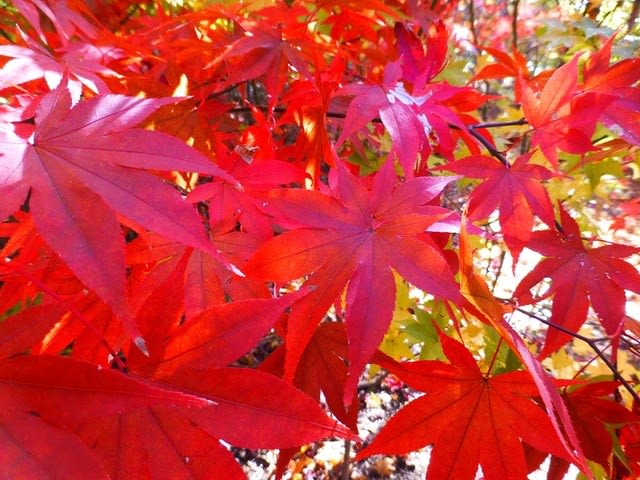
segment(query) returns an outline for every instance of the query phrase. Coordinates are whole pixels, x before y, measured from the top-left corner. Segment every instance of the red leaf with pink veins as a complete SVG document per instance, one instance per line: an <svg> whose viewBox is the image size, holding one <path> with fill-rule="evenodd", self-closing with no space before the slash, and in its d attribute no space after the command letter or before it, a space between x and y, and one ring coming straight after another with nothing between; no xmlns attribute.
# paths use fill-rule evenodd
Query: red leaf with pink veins
<svg viewBox="0 0 640 480"><path fill-rule="evenodd" d="M560 213L562 232L547 230L534 232L527 247L546 257L540 261L536 267L524 277L516 289L513 296L522 304L534 303L542 299L553 296L552 314L550 321L572 331L577 332L585 320L590 302L608 335L619 336L624 323L626 298L624 291L629 290L640 294L640 274L632 265L620 259L639 253L640 248L615 244L594 248L584 246L578 225L562 207ZM540 355L544 358L569 341L571 337L554 328L549 328L544 347ZM541 298L534 297L531 290L545 278L551 279L551 285Z"/></svg>
<svg viewBox="0 0 640 480"><path fill-rule="evenodd" d="M413 284L431 294L457 302L461 299L458 287L443 253L425 234L431 225L450 214L449 210L423 206L436 198L453 178L449 177L420 177L398 185L390 161L374 177L371 191L367 190L360 179L354 178L341 164L330 174L331 196L314 191L291 189L274 191L269 201L277 222L294 229L268 241L252 258L245 267L248 275L266 280L287 281L309 275L304 284L315 288L308 296L294 304L288 323L285 377L293 376L299 359L321 318L347 287L346 323L349 340L349 376L344 394L345 403L350 402L360 374L388 328L395 301L395 286L392 274L392 268Z"/></svg>
<svg viewBox="0 0 640 480"><path fill-rule="evenodd" d="M69 93L63 81L58 88L42 97L35 116L35 126L21 124L16 128L0 124L0 147L4 153L0 160L0 194L5 200L1 213L6 216L17 209L31 188L30 205L36 227L46 241L88 287L94 290L124 320L130 334L135 337L137 329L129 319L125 298L125 274L124 243L116 212L138 225L197 248L218 253L205 235L198 213L172 187L144 169L195 171L220 177L235 183L233 179L203 156L180 141L162 133L133 128L162 105L176 101L172 99L141 99L116 95L99 96L72 107Z"/></svg>

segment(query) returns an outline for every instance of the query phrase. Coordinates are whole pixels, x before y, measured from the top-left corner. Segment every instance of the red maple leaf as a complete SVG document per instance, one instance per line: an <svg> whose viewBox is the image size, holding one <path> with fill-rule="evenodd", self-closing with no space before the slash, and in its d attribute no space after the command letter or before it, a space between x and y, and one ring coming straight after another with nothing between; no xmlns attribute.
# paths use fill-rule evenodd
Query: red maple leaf
<svg viewBox="0 0 640 480"><path fill-rule="evenodd" d="M599 118L606 126L632 144L640 145L640 88L632 86L640 80L640 59L636 58L624 59L610 66L611 49L615 35L612 35L607 41L589 60L584 67L582 88L584 92L596 92L605 97L610 98L611 102Z"/></svg>
<svg viewBox="0 0 640 480"><path fill-rule="evenodd" d="M404 454L433 444L426 479L475 479L480 464L485 479L526 478L527 466L523 442L543 451L563 457L567 455L545 411L534 401L539 391L528 372L517 371L496 375L482 372L470 352L461 343L440 334L443 351L451 363L436 361L420 361L408 363L399 363L379 353L375 361L412 387L427 394L408 404L385 425L370 445L359 453L355 459L362 459L375 454Z"/></svg>
<svg viewBox="0 0 640 480"><path fill-rule="evenodd" d="M1 431L0 440L1 451L0 474L3 478L57 478L84 479L89 475L93 478L107 478L99 463L86 446L81 443L70 431L83 422L92 421L102 416L153 405L179 405L199 407L209 404L207 400L129 377L115 370L97 368L94 364L84 363L58 356L22 356L0 361L0 401L3 407L0 416Z"/></svg>
<svg viewBox="0 0 640 480"><path fill-rule="evenodd" d="M81 437L94 449L94 453L104 462L113 479L145 478L146 472L157 472L158 478L170 480L177 478L192 478L200 480L215 478L246 478L230 453L220 445L220 439L240 447L249 448L289 448L333 436L340 436L355 439L355 435L326 416L316 401L291 385L276 377L256 370L235 368L215 368L184 371L182 377L175 377L170 385L196 393L211 401L213 406L199 409L189 408L149 408L123 412L86 425L79 430Z"/></svg>
<svg viewBox="0 0 640 480"><path fill-rule="evenodd" d="M266 280L287 281L310 275L304 284L316 287L307 297L296 304L290 317L286 336L287 348L286 377L293 376L297 363L317 324L348 283L346 320L349 343L349 377L344 396L345 402L350 402L360 373L381 340L390 322L395 300L395 285L391 269L395 269L410 282L427 292L454 301L461 299L457 286L442 252L425 233L430 226L449 215L450 211L437 207L424 206L442 191L453 178L421 177L396 186L396 176L389 160L374 178L370 192L340 164L331 175L331 196L315 191L292 189L274 191L268 201L280 223L291 230L267 242L252 258L245 267L248 275Z"/></svg>
<svg viewBox="0 0 640 480"><path fill-rule="evenodd" d="M345 409L343 401L343 394L348 372L348 365L346 361L348 354L347 332L343 323L327 322L322 324L316 329L299 362L293 384L317 400L321 400L322 393L331 412L344 424L355 430L358 410L358 402L352 402L349 409ZM260 369L281 376L283 373L286 349L284 345L276 350L260 365Z"/></svg>
<svg viewBox="0 0 640 480"><path fill-rule="evenodd" d="M575 429L586 457L600 464L606 469L608 465L613 446L612 433L606 428L605 424L616 426L640 422L640 417L628 410L622 405L614 401L611 396L620 385L616 382L595 382L582 385L577 388L568 389L564 396Z"/></svg>
<svg viewBox="0 0 640 480"><path fill-rule="evenodd" d="M499 220L505 242L511 251L515 264L522 249L528 242L531 236L534 213L552 228L555 221L553 207L546 190L540 182L552 178L555 174L541 166L528 163L531 153L517 158L512 165L506 165L491 157L476 155L468 157L446 165L440 168L458 173L470 178L480 178L485 180L471 192L467 209L468 218L473 221L487 218L495 209L499 209Z"/></svg>
<svg viewBox="0 0 640 480"><path fill-rule="evenodd" d="M148 340L150 356L146 357L132 348L126 364L133 374L149 378L181 391L187 391L211 402L210 407L199 409L149 407L143 410L124 412L81 427L80 434L105 463L114 480L131 478L164 465L167 470L161 478L211 478L212 471L222 478L239 478L240 472L231 455L219 446L220 439L244 448L289 448L334 435L355 438L350 431L325 415L317 402L290 384L274 376L257 370L225 367L252 347L280 317L284 309L307 292L303 291L275 299L253 299L215 306L184 322L180 320L179 310L167 305L160 295L152 295L144 308L152 313L153 321L140 322L143 333Z"/></svg>
<svg viewBox="0 0 640 480"><path fill-rule="evenodd" d="M124 242L115 212L120 213L133 223L195 247L218 254L205 235L196 211L182 199L175 189L144 169L198 171L235 181L205 157L178 140L165 134L133 128L159 107L175 100L171 99L140 99L115 95L99 96L71 107L71 96L62 81L58 88L40 98L34 126L27 124L0 124L0 141L4 154L0 160L0 193L4 199L0 212L0 217L5 218L19 207L30 189L30 205L36 227L45 240L63 259L74 273L121 316L132 335L136 335L135 325L129 321L125 297L125 273Z"/></svg>
<svg viewBox="0 0 640 480"><path fill-rule="evenodd" d="M576 333L585 320L590 302L607 333L612 336L619 336L624 323L625 313L625 290L640 293L640 274L634 267L620 259L640 252L640 248L615 244L592 248L584 245L578 225L561 206L560 213L562 231L548 230L534 232L527 247L545 256L536 267L521 280L513 295L519 302L524 304L537 302L553 295L551 322ZM543 349L540 354L543 358L569 341L571 337L554 328L549 328ZM535 298L530 289L546 278L551 278L551 286L541 297Z"/></svg>
<svg viewBox="0 0 640 480"><path fill-rule="evenodd" d="M605 96L594 94L577 95L578 60L580 55L575 55L571 61L560 67L551 75L540 91L534 91L535 85L527 82L520 76L518 80L520 85L522 106L527 120L533 129L531 139L532 145L538 145L554 167L558 166L557 150L580 154L594 149L591 140L598 118L609 102Z"/></svg>
<svg viewBox="0 0 640 480"><path fill-rule="evenodd" d="M305 177L304 171L291 164L276 160L251 159L245 160L234 152L227 155L226 162L221 164L231 174L244 185L242 191L225 182L216 180L197 186L189 195L189 201L194 203L207 200L216 207L210 209L209 218L212 223L233 219L241 224L244 231L261 240L265 240L271 237L272 231L270 220L262 213L260 207L262 200L263 192L278 186L295 182L302 183ZM225 159L223 155L218 154L218 158Z"/></svg>
<svg viewBox="0 0 640 480"><path fill-rule="evenodd" d="M348 369L347 359L348 351L347 332L343 323L331 322L325 322L318 327L306 348L298 364L294 379L293 384L319 402L323 394L329 409L333 415L345 425L357 432L357 420L359 407L356 391L354 397L348 409L344 406L343 395L347 379ZM276 350L260 365L260 369L281 376L284 372L286 346L284 345ZM278 458L276 475L282 475L286 470L288 463L299 450L293 449L281 449Z"/></svg>
<svg viewBox="0 0 640 480"><path fill-rule="evenodd" d="M420 90L444 68L447 58L449 35L446 28L442 22L438 21L433 24L427 33L426 48L418 37L402 23L396 23L394 30L398 43L397 48L403 59L402 65L403 77L414 85L414 89Z"/></svg>
<svg viewBox="0 0 640 480"><path fill-rule="evenodd" d="M463 131L465 128L464 123L446 103L454 98L457 94L464 93L466 89L443 84L429 84L411 93L407 92L401 80L403 59L388 63L384 72L383 85L355 84L348 85L335 92L335 96L349 96L353 97L347 110L343 130L336 144L336 149L349 137L362 129L373 119L379 118L391 137L392 145L390 155L397 157L407 176L412 176L415 168L418 155L421 151L431 152L430 140L432 135L438 139L439 146L450 154L453 147L453 142L450 125L454 125Z"/></svg>
<svg viewBox="0 0 640 480"><path fill-rule="evenodd" d="M16 0L13 4L20 12L33 26L41 40L46 43L53 36L45 34L45 30L49 30L49 25L53 24L57 34L53 37L65 45L71 38L77 35L83 38L95 39L99 33L98 29L87 19L92 17L89 6L85 3L74 0Z"/></svg>
<svg viewBox="0 0 640 480"><path fill-rule="evenodd" d="M273 18L268 22L239 20L239 24L245 31L243 35L229 46L225 52L206 68L214 67L223 64L228 75L225 81L220 84L218 88L225 88L231 85L264 76L264 84L270 99L270 105L275 105L286 82L289 65L293 66L299 74L305 77L311 77L306 59L320 47L306 38L306 25L298 22L297 17L310 14L303 6L295 5L285 14L277 9L271 9L270 14L280 18Z"/></svg>

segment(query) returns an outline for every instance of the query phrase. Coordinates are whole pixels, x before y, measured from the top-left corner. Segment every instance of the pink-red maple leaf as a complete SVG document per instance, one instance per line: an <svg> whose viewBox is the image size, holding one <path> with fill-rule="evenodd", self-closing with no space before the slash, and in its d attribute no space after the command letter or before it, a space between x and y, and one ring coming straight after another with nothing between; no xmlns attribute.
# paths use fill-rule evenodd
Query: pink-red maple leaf
<svg viewBox="0 0 640 480"><path fill-rule="evenodd" d="M74 42L53 54L27 37L25 37L28 48L15 45L0 45L0 56L12 58L0 68L0 89L18 85L41 78L45 80L50 89L54 89L62 80L64 76L68 74L68 86L74 100L79 100L82 92L83 85L95 93L108 94L109 89L101 77L115 77L119 75L104 64L117 57L120 51L107 47L100 47L87 43Z"/></svg>
<svg viewBox="0 0 640 480"><path fill-rule="evenodd" d="M115 212L120 213L133 223L198 248L217 254L204 233L197 213L172 187L144 169L198 171L235 181L205 157L178 140L165 134L133 128L156 109L175 100L171 99L140 99L115 95L100 96L71 107L71 98L65 84L61 82L57 89L40 98L34 125L26 124L0 124L0 145L4 153L0 160L0 194L5 198L0 208L0 218L5 218L19 207L30 190L29 201L36 227L48 244L60 255L75 274L113 308L125 321L130 334L136 335L135 325L127 321L128 313L125 298L125 276L124 241Z"/></svg>
<svg viewBox="0 0 640 480"><path fill-rule="evenodd" d="M556 167L558 166L558 150L578 154L593 150L591 139L599 116L609 102L604 96L593 94L585 94L576 97L577 90L578 64L579 55L575 55L571 61L560 67L551 75L540 91L534 91L535 84L526 82L521 76L518 80L521 93L521 101L525 116L533 130L531 138L532 145L538 145L549 161Z"/></svg>
<svg viewBox="0 0 640 480"><path fill-rule="evenodd" d="M471 192L467 209L468 218L473 221L487 218L495 209L499 209L499 221L505 241L516 262L521 251L530 239L535 214L552 228L555 221L553 207L546 190L540 182L552 178L554 174L542 166L529 163L530 153L517 158L512 165L506 165L491 157L475 155L448 164L441 168L472 178L479 178L485 180Z"/></svg>
<svg viewBox="0 0 640 480"><path fill-rule="evenodd" d="M632 265L620 259L640 252L640 248L615 244L592 248L584 245L578 225L561 206L560 213L562 231L548 230L534 232L527 247L546 257L521 280L514 293L514 298L524 304L537 302L545 298L553 296L552 312L550 321L576 333L585 320L590 302L608 335L620 336L625 316L625 290L640 293L640 274ZM542 353L543 357L551 353L569 341L571 337L554 328L549 328ZM546 292L540 298L536 298L531 290L546 278L551 279L551 284Z"/></svg>
<svg viewBox="0 0 640 480"><path fill-rule="evenodd" d="M595 92L611 101L600 117L601 121L616 134L633 144L640 145L640 87L634 86L640 79L640 58L630 58L622 60L610 66L611 50L615 36L613 34L607 41L589 60L584 67L582 88L584 92Z"/></svg>
<svg viewBox="0 0 640 480"><path fill-rule="evenodd" d="M432 294L453 301L461 299L449 266L442 253L425 232L437 221L450 215L450 211L441 208L425 206L443 190L452 178L424 177L408 181L396 186L396 176L389 160L374 178L370 191L341 164L332 172L332 195L297 189L275 190L268 200L279 222L291 230L267 242L252 258L245 267L248 275L266 280L287 281L310 275L304 284L316 287L306 298L296 303L289 320L286 338L287 346L286 376L293 376L298 361L316 326L329 308L338 299L347 283L346 320L349 341L349 373L344 400L350 402L361 371L380 342L389 324L395 301L395 285L392 273L392 267L411 283Z"/></svg>

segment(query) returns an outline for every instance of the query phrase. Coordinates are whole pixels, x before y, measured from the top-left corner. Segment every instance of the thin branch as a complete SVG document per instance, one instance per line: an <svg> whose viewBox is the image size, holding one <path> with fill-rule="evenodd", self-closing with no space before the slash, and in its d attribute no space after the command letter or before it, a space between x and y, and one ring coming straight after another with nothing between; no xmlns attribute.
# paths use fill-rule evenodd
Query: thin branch
<svg viewBox="0 0 640 480"><path fill-rule="evenodd" d="M633 5L628 18L627 23L627 34L631 33L634 27L639 14L640 14L640 0L634 0Z"/></svg>
<svg viewBox="0 0 640 480"><path fill-rule="evenodd" d="M510 168L510 165L505 155L494 147L488 140L479 133L476 129L469 127L467 130L469 134L473 136L480 143L481 143L490 154L501 162L505 167Z"/></svg>
<svg viewBox="0 0 640 480"><path fill-rule="evenodd" d="M473 41L475 46L478 46L479 43L475 24L475 15L474 0L469 0L468 8L470 20L470 28L472 35Z"/></svg>
<svg viewBox="0 0 640 480"><path fill-rule="evenodd" d="M222 90L214 93L210 94L206 97L206 101L209 101L221 96L222 96L233 91L237 88L238 88L239 84L233 84ZM198 85L194 86L194 89L200 88L208 82L205 82Z"/></svg>
<svg viewBox="0 0 640 480"><path fill-rule="evenodd" d="M518 50L518 31L517 33L518 18L519 0L514 0L513 4L512 23L512 46L513 50Z"/></svg>
<svg viewBox="0 0 640 480"><path fill-rule="evenodd" d="M508 169L510 165L505 155L494 147L477 129L496 128L510 126L526 125L528 123L525 117L517 120L500 122L495 122L479 123L468 127L467 132L477 140L488 152L502 163ZM243 106L230 109L226 113L250 113L252 108ZM330 111L325 113L328 118L346 119L346 114L341 112L332 112ZM286 112L286 107L275 107L273 110L274 113L282 113ZM370 120L374 123L382 123L382 121L378 116ZM261 106L254 106L261 111L267 111L267 107ZM460 130L458 126L450 124L448 126L453 129Z"/></svg>
<svg viewBox="0 0 640 480"><path fill-rule="evenodd" d="M495 278L493 282L492 283L491 290L492 294L494 292L500 277L504 264L506 256L506 251L502 249L499 259L499 263L498 268L495 274Z"/></svg>
<svg viewBox="0 0 640 480"><path fill-rule="evenodd" d="M570 330L562 326L549 321L539 316L520 307L517 307L516 310L548 326L579 340L585 342L613 373L614 378L620 382L625 389L629 392L636 402L640 403L640 396L627 381L618 371L615 366L593 340L580 334Z"/></svg>
<svg viewBox="0 0 640 480"><path fill-rule="evenodd" d="M350 477L350 459L351 441L345 438L345 448L344 452L342 469L341 474L341 480L348 480Z"/></svg>
<svg viewBox="0 0 640 480"><path fill-rule="evenodd" d="M517 120L497 122L491 122L475 124L469 127L473 129L488 128L495 128L509 126L518 126L527 125L528 121L524 117Z"/></svg>

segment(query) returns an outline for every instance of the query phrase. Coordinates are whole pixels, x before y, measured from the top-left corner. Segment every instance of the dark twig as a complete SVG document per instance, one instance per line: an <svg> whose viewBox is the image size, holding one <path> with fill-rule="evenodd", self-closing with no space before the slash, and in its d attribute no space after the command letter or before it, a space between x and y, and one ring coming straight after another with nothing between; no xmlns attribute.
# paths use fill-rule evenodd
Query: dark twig
<svg viewBox="0 0 640 480"><path fill-rule="evenodd" d="M502 163L505 167L509 168L510 165L505 155L494 147L492 144L475 129L471 127L467 129L468 133L481 143L490 154Z"/></svg>
<svg viewBox="0 0 640 480"><path fill-rule="evenodd" d="M473 129L490 128L495 128L509 126L518 126L527 125L528 121L524 118L519 118L521 119L509 121L480 123L469 127Z"/></svg>
<svg viewBox="0 0 640 480"><path fill-rule="evenodd" d="M343 459L343 463L341 471L341 480L349 480L350 476L350 459L351 441L345 438L345 447Z"/></svg>
<svg viewBox="0 0 640 480"><path fill-rule="evenodd" d="M636 402L640 402L640 396L618 371L614 364L611 361L598 346L595 341L578 333L572 331L562 326L549 321L539 316L520 307L519 306L516 310L552 328L554 328L572 337L585 342L606 365L611 371L615 379L619 381L625 389L629 392Z"/></svg>
<svg viewBox="0 0 640 480"><path fill-rule="evenodd" d="M510 126L526 125L528 123L525 117L517 120L501 122L478 123L467 128L468 133L476 139L488 152L502 163L508 169L510 165L505 155L494 147L482 134L477 131L478 129L495 128ZM346 119L346 113L329 111L325 114L329 118ZM250 107L236 107L228 110L228 113L251 113ZM274 113L285 113L286 107L275 107L273 110ZM381 123L382 121L378 116L370 121L376 123ZM255 106L262 111L267 111L267 107L259 106ZM460 127L450 124L449 127L460 131Z"/></svg>
<svg viewBox="0 0 640 480"><path fill-rule="evenodd" d="M512 23L512 46L513 50L518 50L518 34L517 30L518 22L518 18L519 0L514 0L513 4Z"/></svg>
<svg viewBox="0 0 640 480"><path fill-rule="evenodd" d="M475 23L475 15L474 0L469 0L468 9L469 13L470 29L472 34L473 42L474 40L474 45L478 46L478 38Z"/></svg>

